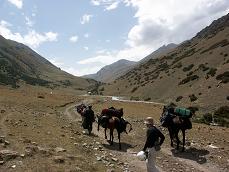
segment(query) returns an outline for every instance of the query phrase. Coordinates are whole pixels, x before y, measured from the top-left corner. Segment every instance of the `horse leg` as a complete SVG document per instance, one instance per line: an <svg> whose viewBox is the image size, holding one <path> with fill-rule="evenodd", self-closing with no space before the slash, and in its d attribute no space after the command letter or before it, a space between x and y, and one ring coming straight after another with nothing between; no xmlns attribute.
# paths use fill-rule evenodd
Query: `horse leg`
<svg viewBox="0 0 229 172"><path fill-rule="evenodd" d="M173 133L171 128L169 127L168 129L170 137L171 143L171 147L173 147Z"/></svg>
<svg viewBox="0 0 229 172"><path fill-rule="evenodd" d="M89 136L91 134L92 128L92 123L90 123L88 127Z"/></svg>
<svg viewBox="0 0 229 172"><path fill-rule="evenodd" d="M113 145L113 129L110 129L110 145Z"/></svg>
<svg viewBox="0 0 229 172"><path fill-rule="evenodd" d="M182 152L184 152L185 140L185 130L182 130L183 136L183 145Z"/></svg>
<svg viewBox="0 0 229 172"><path fill-rule="evenodd" d="M177 148L175 149L179 150L179 145L180 141L178 135L179 131L178 129L175 133L175 135L177 142Z"/></svg>
<svg viewBox="0 0 229 172"><path fill-rule="evenodd" d="M106 132L107 128L104 129L105 135L105 139L107 139L107 137Z"/></svg>
<svg viewBox="0 0 229 172"><path fill-rule="evenodd" d="M119 146L119 150L121 150L121 146L120 137L120 132L118 130L118 134Z"/></svg>

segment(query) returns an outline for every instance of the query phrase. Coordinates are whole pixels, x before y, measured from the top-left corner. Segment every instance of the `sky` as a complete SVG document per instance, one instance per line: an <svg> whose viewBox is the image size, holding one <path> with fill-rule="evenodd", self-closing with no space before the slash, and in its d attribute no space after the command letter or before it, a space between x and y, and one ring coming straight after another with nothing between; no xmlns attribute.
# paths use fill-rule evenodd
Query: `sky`
<svg viewBox="0 0 229 172"><path fill-rule="evenodd" d="M125 59L133 61L137 61L143 58L158 48L169 43L174 43L178 44L197 35L195 34L208 25L214 20L228 13L229 13L229 0L0 0L0 34L6 38L20 42L28 46L57 66L66 71L76 76L81 76L87 74L95 73L104 66L121 59Z"/></svg>

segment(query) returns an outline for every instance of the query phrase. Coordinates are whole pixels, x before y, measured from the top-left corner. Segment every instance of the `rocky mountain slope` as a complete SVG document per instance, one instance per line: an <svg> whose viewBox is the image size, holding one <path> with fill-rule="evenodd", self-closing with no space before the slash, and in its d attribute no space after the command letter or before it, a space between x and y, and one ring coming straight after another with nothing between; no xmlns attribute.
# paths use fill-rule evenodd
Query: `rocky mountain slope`
<svg viewBox="0 0 229 172"><path fill-rule="evenodd" d="M96 84L94 80L85 79L71 75L55 66L47 60L28 47L20 43L14 41L8 40L1 36L0 37L0 85L10 85L15 88L18 87L24 83L32 85L46 86L47 87L53 88L61 86L62 87L67 87L71 86L75 89L84 90L89 88Z"/></svg>
<svg viewBox="0 0 229 172"><path fill-rule="evenodd" d="M193 38L184 42L170 52L155 59L150 59L139 65L117 79L111 84L104 85L101 90L105 90L101 94L108 95L115 95L131 97L133 99L139 99L156 101L168 103L172 101L182 105L191 106L195 106L203 109L204 110L214 110L218 107L223 105L228 104L229 94L229 84L228 86L229 77L229 14L226 15L212 23L212 24L201 31Z"/></svg>
<svg viewBox="0 0 229 172"><path fill-rule="evenodd" d="M167 45L164 45L156 50L157 51L152 52L152 53L141 60L140 63L143 62L147 62L145 61L149 60L153 58L156 58L167 53L178 46L177 44L171 43Z"/></svg>
<svg viewBox="0 0 229 172"><path fill-rule="evenodd" d="M98 81L106 82L110 82L113 81L125 73L133 67L136 63L136 62L131 61L123 59L120 60L104 67L95 74L93 74L82 76L85 78L89 78L94 79Z"/></svg>

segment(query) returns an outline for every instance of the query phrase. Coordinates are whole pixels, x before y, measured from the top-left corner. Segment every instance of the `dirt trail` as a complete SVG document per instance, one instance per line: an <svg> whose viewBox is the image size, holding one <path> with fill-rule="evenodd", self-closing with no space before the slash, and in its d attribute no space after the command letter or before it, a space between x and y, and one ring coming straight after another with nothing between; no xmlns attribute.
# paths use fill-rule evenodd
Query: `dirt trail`
<svg viewBox="0 0 229 172"><path fill-rule="evenodd" d="M124 152L113 150L111 150L112 154L114 154L118 157L126 161L129 165L129 170L132 171L136 171L137 168L139 172L142 171L140 172L146 171L145 162L143 161L139 161L135 155L134 154L136 153L134 153L129 150L126 151L128 152ZM65 110L65 114L68 118L70 120L73 122L81 122L81 118L79 114L74 110L75 106L79 104L73 104L75 105L68 106ZM99 133L97 130L97 123L94 123L93 126L93 130L92 132L93 134L98 136L100 140L100 141L103 145L107 145L108 143L104 138L104 133L100 131ZM86 100L82 103L88 104L92 102L92 100ZM162 172L163 172L161 168L160 170ZM101 127L102 131L104 130Z"/></svg>
<svg viewBox="0 0 229 172"><path fill-rule="evenodd" d="M213 166L212 165L208 163L204 164L200 164L193 160L188 159L174 156L169 148L162 148L161 152L166 156L172 157L173 160L180 163L185 165L186 166L187 166L195 171L207 172L211 172L220 171L217 167ZM137 171L146 171L145 162L141 161L138 160L135 155L136 153L137 152L132 152L131 149L127 149L126 152L123 152L115 150L111 150L112 154L115 154L122 159L126 160L129 165L129 170L132 171L136 171L136 169L138 169ZM65 114L68 118L70 120L74 122L79 122L81 121L81 117L80 116L74 109L74 107L78 104L73 104L75 105L68 106L65 110ZM99 137L102 144L108 144L104 138L104 134L103 132L99 132L98 133L96 124L94 122L93 129L93 133ZM83 103L88 104L92 103L94 101L91 99L85 99L83 102ZM159 168L160 171L163 171L163 169Z"/></svg>

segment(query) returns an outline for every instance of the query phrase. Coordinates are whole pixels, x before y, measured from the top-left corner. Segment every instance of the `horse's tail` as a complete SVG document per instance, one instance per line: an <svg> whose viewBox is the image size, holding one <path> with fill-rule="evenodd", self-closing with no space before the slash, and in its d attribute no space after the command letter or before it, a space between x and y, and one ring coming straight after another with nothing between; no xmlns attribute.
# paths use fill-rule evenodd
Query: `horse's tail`
<svg viewBox="0 0 229 172"><path fill-rule="evenodd" d="M130 122L126 121L127 126L129 124L130 126L129 133L132 129L133 131L132 124Z"/></svg>
<svg viewBox="0 0 229 172"><path fill-rule="evenodd" d="M97 131L99 131L100 121L99 116L97 114L98 123L97 121L98 124Z"/></svg>

